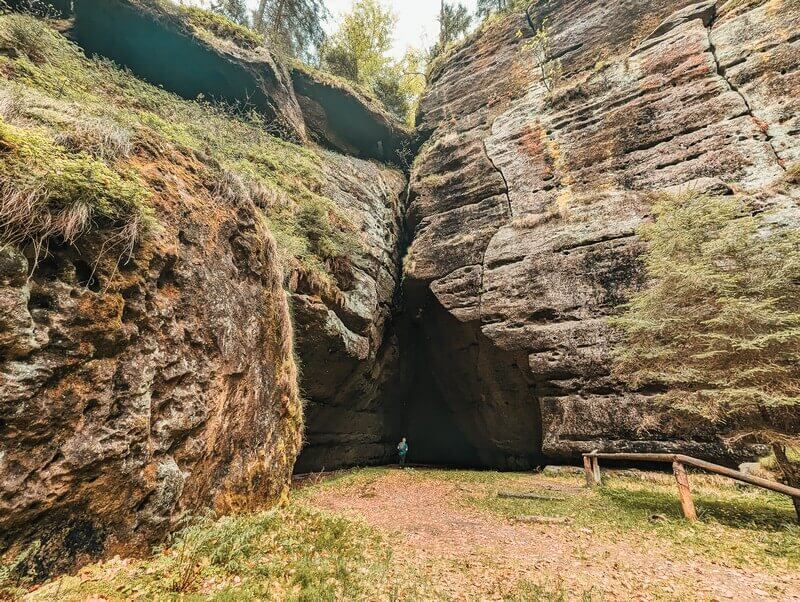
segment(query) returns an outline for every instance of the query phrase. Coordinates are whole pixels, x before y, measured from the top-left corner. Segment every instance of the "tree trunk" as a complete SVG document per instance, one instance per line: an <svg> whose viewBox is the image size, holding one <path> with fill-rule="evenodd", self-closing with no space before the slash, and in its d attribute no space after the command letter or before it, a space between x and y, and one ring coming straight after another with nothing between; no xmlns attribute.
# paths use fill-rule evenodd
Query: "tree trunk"
<svg viewBox="0 0 800 602"><path fill-rule="evenodd" d="M444 40L445 38L445 26L444 15L445 5L444 0L441 0L440 7L440 15L439 19L440 25L439 41L440 51L443 52L445 44Z"/></svg>
<svg viewBox="0 0 800 602"><path fill-rule="evenodd" d="M254 13L253 24L253 28L257 31L262 32L264 17L265 10L266 8L267 0L260 0L258 7Z"/></svg>
<svg viewBox="0 0 800 602"><path fill-rule="evenodd" d="M787 455L785 446L779 443L772 443L773 452L776 458L776 462L786 484L792 487L800 488L800 465L789 460ZM800 498L792 498L797 516L800 523Z"/></svg>
<svg viewBox="0 0 800 602"><path fill-rule="evenodd" d="M287 0L278 0L278 3L275 15L275 20L274 27L279 30L282 30L286 3Z"/></svg>

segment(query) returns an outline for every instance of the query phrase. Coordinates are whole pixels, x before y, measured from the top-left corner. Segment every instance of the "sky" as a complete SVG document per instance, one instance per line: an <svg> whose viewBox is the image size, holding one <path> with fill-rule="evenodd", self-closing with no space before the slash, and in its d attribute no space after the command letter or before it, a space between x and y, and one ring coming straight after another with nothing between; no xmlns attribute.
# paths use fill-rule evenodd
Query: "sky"
<svg viewBox="0 0 800 602"><path fill-rule="evenodd" d="M409 46L431 46L435 42L438 31L437 18L440 4L439 0L382 0L385 5L390 5L398 17L396 37L392 54L398 59ZM334 17L333 22L328 29L335 30L335 21L352 6L354 0L327 0L326 4ZM460 0L470 11L474 13L478 0Z"/></svg>
<svg viewBox="0 0 800 602"><path fill-rule="evenodd" d="M428 47L434 45L438 32L437 18L440 5L439 0L381 0L385 6L390 6L398 18L395 41L391 54L396 58L401 58L408 47ZM333 17L327 28L329 32L335 31L339 20L352 6L354 0L325 0L327 5ZM458 0L463 4L474 14L477 4L477 0ZM247 0L252 10L258 4L258 0ZM203 0L183 0L187 3L204 4Z"/></svg>

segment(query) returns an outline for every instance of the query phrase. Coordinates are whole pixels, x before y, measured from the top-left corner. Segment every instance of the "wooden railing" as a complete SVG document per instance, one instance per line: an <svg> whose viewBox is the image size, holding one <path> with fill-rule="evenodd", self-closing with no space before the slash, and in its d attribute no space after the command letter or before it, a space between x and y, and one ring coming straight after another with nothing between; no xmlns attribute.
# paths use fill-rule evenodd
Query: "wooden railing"
<svg viewBox="0 0 800 602"><path fill-rule="evenodd" d="M635 453L602 453L594 451L583 455L584 468L588 487L600 486L602 482L599 461L603 459L619 461L665 463L672 463L673 470L677 484L681 506L684 515L688 520L695 521L697 517L688 476L684 466L690 466L779 493L794 499L799 521L800 521L800 490L775 481L750 475L722 466L691 457L679 454Z"/></svg>

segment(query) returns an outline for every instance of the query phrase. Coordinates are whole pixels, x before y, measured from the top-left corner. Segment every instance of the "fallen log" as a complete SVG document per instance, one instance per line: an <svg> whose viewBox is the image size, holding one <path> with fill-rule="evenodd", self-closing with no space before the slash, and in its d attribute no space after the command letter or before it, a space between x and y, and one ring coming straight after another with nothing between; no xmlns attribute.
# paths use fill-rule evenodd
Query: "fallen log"
<svg viewBox="0 0 800 602"><path fill-rule="evenodd" d="M514 518L518 522L541 524L562 524L567 525L572 523L572 519L569 517L553 517L530 515L521 515Z"/></svg>
<svg viewBox="0 0 800 602"><path fill-rule="evenodd" d="M541 501L567 501L566 497L535 493L509 492L500 492L496 495L500 498L509 499L543 500Z"/></svg>

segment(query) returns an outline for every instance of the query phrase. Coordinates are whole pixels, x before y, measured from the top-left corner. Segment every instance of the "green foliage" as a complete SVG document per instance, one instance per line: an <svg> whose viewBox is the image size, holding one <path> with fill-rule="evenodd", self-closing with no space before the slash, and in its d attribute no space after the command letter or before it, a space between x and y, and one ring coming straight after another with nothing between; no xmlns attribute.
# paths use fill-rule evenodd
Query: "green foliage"
<svg viewBox="0 0 800 602"><path fill-rule="evenodd" d="M329 73L353 82L357 87L371 91L387 110L400 120L413 125L416 106L425 86L424 59L419 51L409 50L401 61L394 61L389 56L396 19L395 15L377 0L357 0L352 9L344 18L339 29L323 47L321 52L322 66Z"/></svg>
<svg viewBox="0 0 800 602"><path fill-rule="evenodd" d="M30 600L47 600L82 601L99 595L109 600L141 599L156 600L190 599L195 600L288 600L307 601L388 599L393 591L414 595L414 589L391 572L391 551L375 533L360 524L294 504L288 508L218 519L200 519L173 536L169 544L157 549L151 558L140 561L112 561L83 569L81 578L66 576L30 594Z"/></svg>
<svg viewBox="0 0 800 602"><path fill-rule="evenodd" d="M800 404L800 229L785 225L777 213L756 213L747 198L686 195L679 198L667 197L653 206L654 221L640 229L641 237L649 244L644 261L650 285L632 297L623 314L612 321L626 336L617 352L615 372L636 388L651 383L665 383L671 391L663 396L667 402L723 422L741 413L795 412ZM766 424L760 438L771 442L784 437L797 439L797 433L774 434Z"/></svg>
<svg viewBox="0 0 800 602"><path fill-rule="evenodd" d="M210 4L210 10L225 17L234 23L245 27L249 27L250 23L246 1L244 0L219 0Z"/></svg>
<svg viewBox="0 0 800 602"><path fill-rule="evenodd" d="M388 111L394 115L399 120L405 122L408 118L410 107L409 99L404 89L401 74L388 70L376 78L372 88L374 93Z"/></svg>
<svg viewBox="0 0 800 602"><path fill-rule="evenodd" d="M269 38L272 48L291 57L312 61L316 52L322 45L327 37L323 26L330 16L324 0L260 0L255 12L254 21L254 29L262 32Z"/></svg>
<svg viewBox="0 0 800 602"><path fill-rule="evenodd" d="M560 61L551 59L550 44L550 28L547 20L545 19L540 26L533 37L522 46L526 51L530 52L537 67L539 69L542 81L548 93L552 93L560 78L562 70Z"/></svg>
<svg viewBox="0 0 800 602"><path fill-rule="evenodd" d="M46 47L39 35L41 29L33 19L9 18L0 32L0 48L7 51L26 56L29 60L35 63L41 63L47 60Z"/></svg>
<svg viewBox="0 0 800 602"><path fill-rule="evenodd" d="M263 45L265 40L262 35L241 24L231 21L228 15L210 11L197 7L192 7L180 5L180 9L186 18L188 23L197 31L206 32L214 37L230 41L239 46L246 49L253 49Z"/></svg>
<svg viewBox="0 0 800 602"><path fill-rule="evenodd" d="M487 17L493 14L509 12L516 10L525 10L530 3L526 0L478 0L476 13L480 17Z"/></svg>
<svg viewBox="0 0 800 602"><path fill-rule="evenodd" d="M88 59L83 52L41 21L28 15L0 15L0 50L9 48L8 26L19 25L30 30L45 61L33 62L26 53L13 47L0 55L0 68L7 77L0 81L0 112L11 111L20 122L36 120L69 157L83 151L87 158L111 159L129 152L125 139L155 147L169 145L210 158L208 169L212 173L222 168L222 172L209 178L210 182L219 181L227 171L237 174L248 186L258 189L259 203L279 242L279 248L288 265L297 262L305 269L316 273L324 280L330 280L329 253L348 254L359 244L347 215L322 193L324 182L321 160L314 150L286 142L270 134L269 126L257 112L243 113L233 108L201 101L187 101L136 78L130 73L103 59ZM296 215L320 208L327 215L314 224L325 232L306 232Z"/></svg>
<svg viewBox="0 0 800 602"><path fill-rule="evenodd" d="M14 600L21 599L27 588L31 585L33 576L26 572L26 567L30 566L30 561L34 555L38 552L41 547L41 541L35 539L29 546L16 556L0 562L0 600Z"/></svg>
<svg viewBox="0 0 800 602"><path fill-rule="evenodd" d="M324 47L322 54L323 66L332 73L361 84L370 85L385 68L389 62L387 54L391 48L393 33L397 17L388 9L384 8L378 0L356 0L350 12L345 15L338 30ZM336 72L343 66L347 66L344 71Z"/></svg>
<svg viewBox="0 0 800 602"><path fill-rule="evenodd" d="M42 240L52 236L59 236L72 243L96 221L101 225L123 227L133 224L136 230L131 234L136 237L141 227L151 223L152 218L147 203L149 192L135 173L128 170L114 170L105 163L82 151L71 153L43 133L32 129L22 129L9 125L0 119L0 239L4 243L22 244L26 240Z"/></svg>
<svg viewBox="0 0 800 602"><path fill-rule="evenodd" d="M431 56L436 56L442 53L448 46L464 36L467 32L472 22L472 17L469 13L468 9L462 4L450 4L442 1L440 13L438 18L439 26L439 37L437 42L430 52Z"/></svg>

